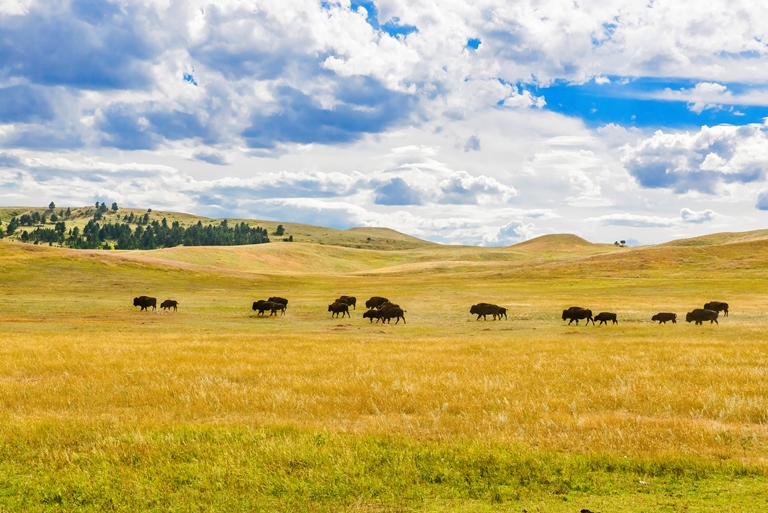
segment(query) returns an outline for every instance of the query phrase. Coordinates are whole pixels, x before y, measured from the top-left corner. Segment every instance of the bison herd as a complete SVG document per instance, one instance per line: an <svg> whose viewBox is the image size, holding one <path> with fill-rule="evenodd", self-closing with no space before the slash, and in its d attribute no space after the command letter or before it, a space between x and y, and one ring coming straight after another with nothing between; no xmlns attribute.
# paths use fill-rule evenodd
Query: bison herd
<svg viewBox="0 0 768 513"><path fill-rule="evenodd" d="M396 319L395 325L402 319L405 325L404 309L381 296L374 296L365 302L367 310L362 316L373 322L390 323L391 319ZM574 322L578 325L580 320L586 320L586 325L597 322L601 325L610 323L618 325L617 314L609 312L601 312L594 316L591 309L575 306L562 310L562 321L568 320L569 325ZM728 303L714 301L704 304L704 308L696 308L686 314L686 321L700 325L707 321L717 324L720 312L728 316ZM274 296L267 299L253 302L252 309L259 317L269 310L270 316L285 315L288 302L285 298ZM507 319L507 308L490 303L478 303L471 306L469 313L477 316L476 320L490 316L495 320ZM327 308L333 318L351 317L349 307L356 309L356 297L343 295L333 301ZM156 310L157 301L154 297L140 296L133 299L133 306L140 306L140 311ZM661 312L651 316L651 321L665 324L669 321L677 324L677 313ZM167 299L161 303L160 308L166 310L177 310L179 304L176 300Z"/></svg>

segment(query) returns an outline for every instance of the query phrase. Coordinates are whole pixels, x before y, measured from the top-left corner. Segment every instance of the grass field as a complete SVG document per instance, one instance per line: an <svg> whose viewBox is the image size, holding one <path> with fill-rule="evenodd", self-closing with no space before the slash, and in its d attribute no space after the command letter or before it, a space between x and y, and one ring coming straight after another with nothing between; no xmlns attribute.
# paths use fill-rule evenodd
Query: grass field
<svg viewBox="0 0 768 513"><path fill-rule="evenodd" d="M508 248L471 248L409 243L408 249L356 249L356 238L367 242L373 230L338 234L346 248L313 242L220 248L174 248L149 252L77 251L0 241L0 501L0 510L55 511L581 511L768 511L768 232L718 235L647 248L595 245L571 236L549 236ZM372 295L385 295L405 308L407 324L379 325L362 320L362 304L349 319L331 319L326 306L340 294L356 295L360 303ZM616 326L569 326L559 319L562 309L574 305L618 313ZM694 326L683 321L686 312L711 300L729 301L732 313L717 325ZM282 295L290 300L285 318L256 317L250 309L253 300ZM144 294L181 302L177 313L136 311L131 298ZM508 321L474 321L468 307L483 300L510 308ZM678 312L677 325L649 322L658 311ZM324 229L296 228L312 235Z"/></svg>

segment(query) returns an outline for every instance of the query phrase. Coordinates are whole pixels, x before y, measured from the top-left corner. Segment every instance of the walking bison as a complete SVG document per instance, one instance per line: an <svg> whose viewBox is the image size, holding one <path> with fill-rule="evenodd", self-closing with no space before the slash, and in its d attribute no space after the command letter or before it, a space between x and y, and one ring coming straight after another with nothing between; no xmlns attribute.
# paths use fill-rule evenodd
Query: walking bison
<svg viewBox="0 0 768 513"><path fill-rule="evenodd" d="M269 297L267 301L275 302L276 303L281 304L285 307L287 307L288 301L287 299L280 297Z"/></svg>
<svg viewBox="0 0 768 513"><path fill-rule="evenodd" d="M502 315L507 319L507 309L494 304L486 303L477 303L479 304L472 305L470 309L470 314L477 315L476 321L482 316L484 320L487 320L487 315L492 315L493 320L501 319Z"/></svg>
<svg viewBox="0 0 768 513"><path fill-rule="evenodd" d="M356 297L352 296L341 295L335 302L343 302L356 309Z"/></svg>
<svg viewBox="0 0 768 513"><path fill-rule="evenodd" d="M348 309L349 305L345 302L336 301L332 304L328 306L328 311L332 313L332 317L338 317L341 312L342 319L345 315L350 316Z"/></svg>
<svg viewBox="0 0 768 513"><path fill-rule="evenodd" d="M594 324L594 320L592 316L592 310L586 309L579 307L571 307L563 311L562 316L562 320L569 319L569 326L575 319L577 326L580 319L587 319L586 325L588 325L590 321Z"/></svg>
<svg viewBox="0 0 768 513"><path fill-rule="evenodd" d="M365 306L370 309L375 308L385 303L387 303L390 301L386 298L377 296L373 296L368 300L366 301Z"/></svg>
<svg viewBox="0 0 768 513"><path fill-rule="evenodd" d="M614 324L618 324L617 318L617 314L608 312L601 312L593 318L593 325L595 321L599 321L599 325L606 324L610 321Z"/></svg>
<svg viewBox="0 0 768 513"><path fill-rule="evenodd" d="M694 309L694 310L686 314L686 322L690 322L695 321L695 325L701 325L705 321L709 320L710 324L715 323L719 325L718 319L718 312L713 310L705 309Z"/></svg>
<svg viewBox="0 0 768 513"><path fill-rule="evenodd" d="M156 311L156 298L147 296L140 296L133 299L133 306L140 306L140 311L147 310L147 312L149 307Z"/></svg>
<svg viewBox="0 0 768 513"><path fill-rule="evenodd" d="M170 310L171 307L175 311L177 311L178 303L177 301L169 299L167 299L161 303L160 308L166 310Z"/></svg>
<svg viewBox="0 0 768 513"><path fill-rule="evenodd" d="M666 324L667 321L671 321L672 323L676 323L676 319L677 317L676 313L660 312L651 317L651 321L658 321L660 325L662 323Z"/></svg>
<svg viewBox="0 0 768 513"><path fill-rule="evenodd" d="M706 303L703 308L707 310L710 310L718 312L722 311L724 312L724 316L728 316L728 310L729 306L728 303L715 301L711 301L713 302Z"/></svg>

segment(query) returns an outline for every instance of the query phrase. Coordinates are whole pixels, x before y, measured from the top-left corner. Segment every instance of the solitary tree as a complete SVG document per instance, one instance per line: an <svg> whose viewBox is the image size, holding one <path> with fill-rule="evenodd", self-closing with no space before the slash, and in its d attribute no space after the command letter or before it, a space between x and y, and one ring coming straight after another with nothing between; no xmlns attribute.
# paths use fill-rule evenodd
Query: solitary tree
<svg viewBox="0 0 768 513"><path fill-rule="evenodd" d="M113 212L117 212L118 210L118 206L116 202L113 202L111 208Z"/></svg>
<svg viewBox="0 0 768 513"><path fill-rule="evenodd" d="M284 235L285 231L284 227L281 224L277 226L275 233L276 236L280 236Z"/></svg>
<svg viewBox="0 0 768 513"><path fill-rule="evenodd" d="M51 211L52 210L55 208L55 204L52 200L52 203L51 201L48 207Z"/></svg>

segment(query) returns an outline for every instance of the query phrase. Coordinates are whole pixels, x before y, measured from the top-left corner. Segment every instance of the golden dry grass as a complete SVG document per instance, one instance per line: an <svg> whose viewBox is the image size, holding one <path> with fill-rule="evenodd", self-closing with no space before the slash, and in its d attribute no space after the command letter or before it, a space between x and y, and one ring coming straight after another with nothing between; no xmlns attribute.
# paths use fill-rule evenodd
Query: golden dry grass
<svg viewBox="0 0 768 513"><path fill-rule="evenodd" d="M555 237L509 248L435 247L386 252L305 244L275 244L235 248L175 248L150 252L73 251L0 242L1 297L0 398L2 431L9 440L17 433L41 441L40 430L73 429L119 438L134 433L172 433L181 426L231 430L276 427L359 440L393 438L425 447L466 447L476 443L582 457L651 462L690 458L694 470L725 461L752 469L761 490L768 451L768 297L766 240L697 247L620 248L587 244L569 245L570 239ZM385 295L405 307L407 324L384 326L363 321L361 304L350 319L331 319L326 306L339 294L355 294L361 303L370 295ZM619 314L619 326L569 326L558 317L562 309L575 304ZM731 303L731 314L717 326L685 324L685 312L713 299ZM258 318L250 310L251 301L277 294L291 299L285 318ZM179 313L137 312L130 301L140 293L180 300ZM508 321L476 321L468 313L470 304L487 300L511 309ZM649 318L658 311L678 312L679 324L656 325ZM475 510L488 501L464 499L444 509ZM547 502L547 493L527 497ZM441 509L435 497L426 509Z"/></svg>

